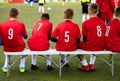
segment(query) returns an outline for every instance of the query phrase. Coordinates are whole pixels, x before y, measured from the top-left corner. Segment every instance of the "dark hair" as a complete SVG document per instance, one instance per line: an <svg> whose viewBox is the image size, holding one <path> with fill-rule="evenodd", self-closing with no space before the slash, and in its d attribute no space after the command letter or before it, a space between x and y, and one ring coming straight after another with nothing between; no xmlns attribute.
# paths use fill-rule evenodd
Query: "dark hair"
<svg viewBox="0 0 120 81"><path fill-rule="evenodd" d="M48 13L44 13L41 15L41 19L44 19L49 20L50 18L49 14Z"/></svg>
<svg viewBox="0 0 120 81"><path fill-rule="evenodd" d="M115 15L116 17L120 17L120 7L117 7L115 11Z"/></svg>
<svg viewBox="0 0 120 81"><path fill-rule="evenodd" d="M99 10L98 6L99 5L95 3L91 3L88 7L88 11L89 11L94 14L98 13L98 8Z"/></svg>
<svg viewBox="0 0 120 81"><path fill-rule="evenodd" d="M9 16L15 18L17 17L19 13L17 9L15 8L11 8L9 12Z"/></svg>
<svg viewBox="0 0 120 81"><path fill-rule="evenodd" d="M68 8L64 10L64 18L68 19L72 19L72 18L74 14L74 13L73 9L69 8Z"/></svg>

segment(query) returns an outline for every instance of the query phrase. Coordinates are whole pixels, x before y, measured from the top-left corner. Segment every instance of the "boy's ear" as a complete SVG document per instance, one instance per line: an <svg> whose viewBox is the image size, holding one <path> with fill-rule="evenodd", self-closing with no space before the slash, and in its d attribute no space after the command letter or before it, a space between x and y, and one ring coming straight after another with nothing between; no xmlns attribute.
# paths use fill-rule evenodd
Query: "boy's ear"
<svg viewBox="0 0 120 81"><path fill-rule="evenodd" d="M64 18L64 14L63 13L62 18Z"/></svg>
<svg viewBox="0 0 120 81"><path fill-rule="evenodd" d="M10 15L8 13L8 18L10 18Z"/></svg>
<svg viewBox="0 0 120 81"><path fill-rule="evenodd" d="M19 18L18 14L16 17L17 18Z"/></svg>

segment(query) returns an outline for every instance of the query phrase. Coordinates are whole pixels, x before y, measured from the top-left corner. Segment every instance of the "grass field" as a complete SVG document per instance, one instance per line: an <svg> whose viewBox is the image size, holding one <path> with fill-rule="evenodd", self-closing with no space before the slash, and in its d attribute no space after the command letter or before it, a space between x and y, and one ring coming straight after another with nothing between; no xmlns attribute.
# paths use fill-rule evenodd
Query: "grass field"
<svg viewBox="0 0 120 81"><path fill-rule="evenodd" d="M27 72L23 73L20 73L19 70L19 61L17 64L13 65L11 69L11 73L9 77L6 76L6 73L2 73L4 72L0 71L0 81L120 81L120 54L115 54L117 55L114 55L115 75L113 76L112 77L109 68L110 67L101 61L102 60L97 59L95 65L95 70L96 71L87 73L85 72L79 71L78 68L80 64L79 60L77 58L73 58L70 62L69 60L70 67L68 68L63 68L62 71L62 77L59 77L59 71L57 67L55 67L55 69L51 71L47 71L46 68L46 59L42 58L43 57L38 57L37 62L38 65L40 66L38 70L34 71L33 72L30 68L31 64L31 56L28 56L26 62L26 64ZM0 4L0 23L8 19L8 13L10 8L15 7L19 10L20 15L19 16L19 20L25 23L28 35L30 36L31 34L32 28L35 21L39 19L40 15L37 11L38 7L37 3L36 5L35 3L33 7L28 6L30 5L28 4ZM70 7L74 9L74 13L75 13L73 21L80 25L81 27L81 7L79 3L66 3L68 4L64 7L62 7L62 3L58 2L60 3L47 3L45 6L45 12L48 12L50 13L51 19L50 19L53 23L53 30L58 23L63 21L63 20L62 16L64 8L66 8ZM2 46L0 46L0 67L2 67L4 63L4 57L5 57L3 53ZM109 55L100 55L103 57L107 60L109 60ZM53 60L58 61L58 56L53 56ZM20 56L14 56L13 58L12 56L12 61L18 58ZM51 43L51 47L54 48L55 44L53 43ZM47 9L47 7L51 7L51 10L49 11ZM89 62L89 55L86 56ZM28 49L28 46L27 47Z"/></svg>

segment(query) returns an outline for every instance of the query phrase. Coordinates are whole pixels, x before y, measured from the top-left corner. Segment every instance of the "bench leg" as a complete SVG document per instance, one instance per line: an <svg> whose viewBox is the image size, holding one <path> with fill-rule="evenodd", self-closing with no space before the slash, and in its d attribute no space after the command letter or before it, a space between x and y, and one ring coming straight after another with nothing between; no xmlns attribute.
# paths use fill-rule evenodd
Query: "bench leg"
<svg viewBox="0 0 120 81"><path fill-rule="evenodd" d="M113 77L114 73L114 63L113 54L110 54L110 61L106 61L106 60L98 56L97 57L105 63L109 65L110 66L110 70L112 74Z"/></svg>
<svg viewBox="0 0 120 81"><path fill-rule="evenodd" d="M7 66L8 70L7 75L8 77L10 73L10 55L6 55L7 61Z"/></svg>
<svg viewBox="0 0 120 81"><path fill-rule="evenodd" d="M114 75L114 59L113 54L110 54L110 68L112 75L113 77Z"/></svg>
<svg viewBox="0 0 120 81"><path fill-rule="evenodd" d="M59 72L60 78L62 75L62 66L61 59L61 55L60 53L59 64Z"/></svg>

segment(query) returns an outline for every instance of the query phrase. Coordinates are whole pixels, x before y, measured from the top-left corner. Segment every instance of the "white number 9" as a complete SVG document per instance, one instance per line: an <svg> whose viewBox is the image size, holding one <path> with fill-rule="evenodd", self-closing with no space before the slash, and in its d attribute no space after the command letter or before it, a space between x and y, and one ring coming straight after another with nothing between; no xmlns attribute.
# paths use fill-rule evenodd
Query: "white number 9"
<svg viewBox="0 0 120 81"><path fill-rule="evenodd" d="M12 39L13 37L13 29L11 27L8 31L8 39Z"/></svg>

